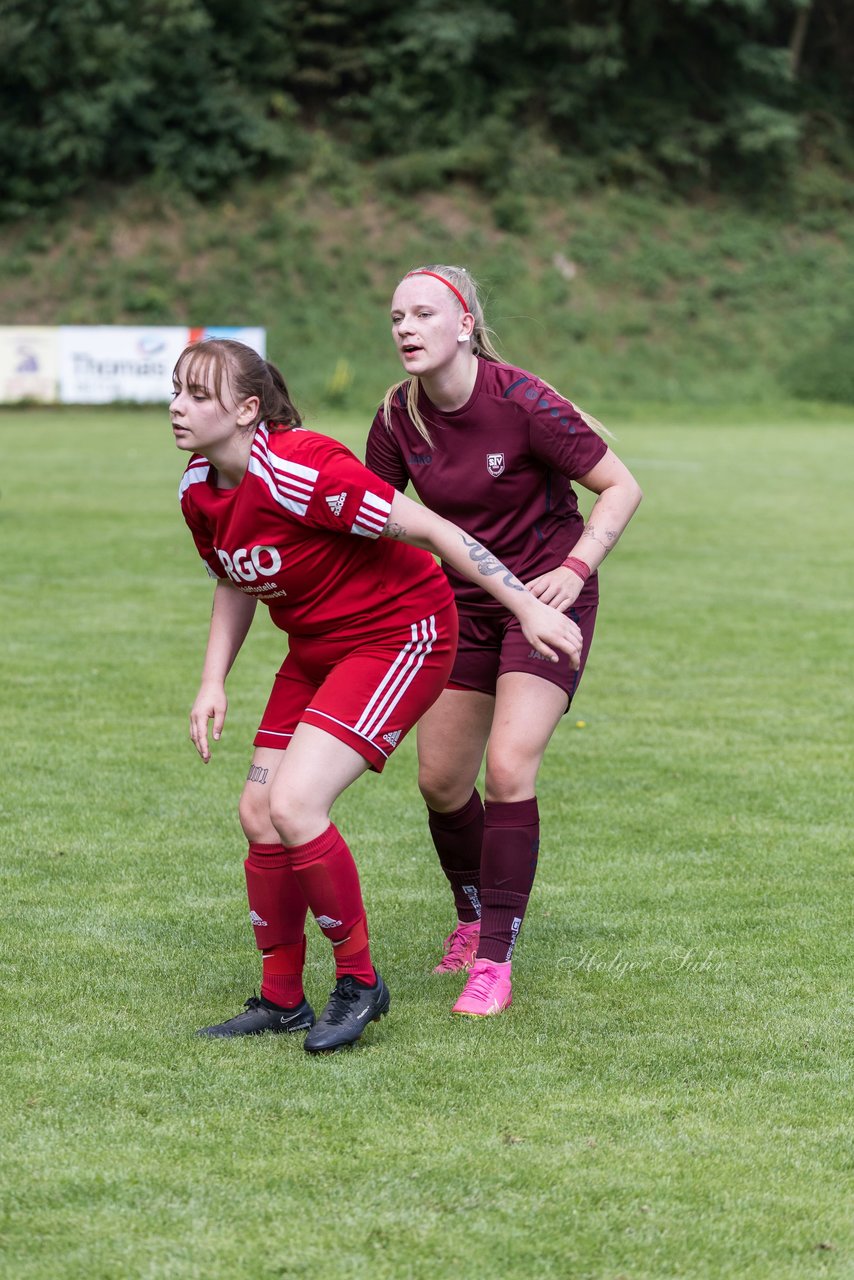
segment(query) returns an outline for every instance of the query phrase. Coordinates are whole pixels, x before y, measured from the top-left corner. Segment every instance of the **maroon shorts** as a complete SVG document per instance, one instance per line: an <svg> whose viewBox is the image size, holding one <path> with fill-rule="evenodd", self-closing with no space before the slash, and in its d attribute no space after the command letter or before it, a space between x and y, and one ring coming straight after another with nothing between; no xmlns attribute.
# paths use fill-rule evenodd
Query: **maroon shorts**
<svg viewBox="0 0 854 1280"><path fill-rule="evenodd" d="M528 672L556 684L566 692L570 703L578 687L592 641L598 604L598 584L594 578L566 614L580 627L583 644L578 672L572 669L568 655L559 652L559 661L555 663L539 655L526 640L519 623L513 615L506 612L480 615L460 611L457 656L450 675L449 687L473 690L495 695L498 676L508 672Z"/></svg>
<svg viewBox="0 0 854 1280"><path fill-rule="evenodd" d="M453 602L435 614L391 632L368 637L363 641L326 636L290 638L289 651L279 671L253 745L285 750L299 722L317 726L359 752L379 773L396 746L446 687L456 648L457 618Z"/></svg>

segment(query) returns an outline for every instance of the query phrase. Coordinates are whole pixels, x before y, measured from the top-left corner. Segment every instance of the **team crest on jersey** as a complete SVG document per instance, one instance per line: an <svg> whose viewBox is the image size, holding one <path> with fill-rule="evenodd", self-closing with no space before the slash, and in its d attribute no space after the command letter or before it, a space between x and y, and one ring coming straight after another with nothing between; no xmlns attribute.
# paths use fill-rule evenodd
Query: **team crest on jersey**
<svg viewBox="0 0 854 1280"><path fill-rule="evenodd" d="M328 496L326 499L327 504L334 515L339 516L342 510L348 493L344 492L338 495Z"/></svg>
<svg viewBox="0 0 854 1280"><path fill-rule="evenodd" d="M503 453L491 453L487 455L487 469L490 475L494 478L498 477L505 471L505 457Z"/></svg>

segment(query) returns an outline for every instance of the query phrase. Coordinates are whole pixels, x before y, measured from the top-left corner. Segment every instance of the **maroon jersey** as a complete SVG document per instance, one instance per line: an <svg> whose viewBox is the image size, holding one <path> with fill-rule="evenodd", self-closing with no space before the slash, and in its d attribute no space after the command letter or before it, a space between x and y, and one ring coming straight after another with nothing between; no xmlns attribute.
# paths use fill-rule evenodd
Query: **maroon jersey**
<svg viewBox="0 0 854 1280"><path fill-rule="evenodd" d="M605 456L607 444L590 428L572 404L529 373L506 364L479 360L474 391L466 404L454 412L439 412L421 390L419 407L433 439L430 446L416 430L405 408L405 391L398 391L392 404L390 431L379 409L368 436L366 459L369 469L402 492L410 479L425 505L461 526L503 561L524 582L559 566L577 541L584 527L571 481L586 474ZM459 604L472 612L493 612L502 608L490 595L444 566Z"/></svg>
<svg viewBox="0 0 854 1280"><path fill-rule="evenodd" d="M451 599L447 582L428 552L379 536L387 522L394 490L369 472L342 443L303 429L269 431L262 423L255 432L247 473L235 489L218 488L216 471L201 455L192 456L178 489L182 512L211 575L228 580L268 605L275 625L295 635L335 634L338 638L371 636L433 614Z"/></svg>

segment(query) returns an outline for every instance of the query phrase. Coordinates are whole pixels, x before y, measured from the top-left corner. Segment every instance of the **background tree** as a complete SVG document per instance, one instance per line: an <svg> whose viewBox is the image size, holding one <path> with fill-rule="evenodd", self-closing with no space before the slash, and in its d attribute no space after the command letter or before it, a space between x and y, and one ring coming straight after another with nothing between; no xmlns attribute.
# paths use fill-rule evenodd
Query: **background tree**
<svg viewBox="0 0 854 1280"><path fill-rule="evenodd" d="M406 7L386 0L130 0L0 0L0 209L8 216L68 196L92 181L152 174L204 196L244 174L283 170L306 161L319 128L360 159L395 158L411 187L459 172L498 190L536 138L591 181L663 181L680 184L757 186L783 182L804 155L851 167L854 120L854 7L846 0L450 0L412 0Z"/></svg>

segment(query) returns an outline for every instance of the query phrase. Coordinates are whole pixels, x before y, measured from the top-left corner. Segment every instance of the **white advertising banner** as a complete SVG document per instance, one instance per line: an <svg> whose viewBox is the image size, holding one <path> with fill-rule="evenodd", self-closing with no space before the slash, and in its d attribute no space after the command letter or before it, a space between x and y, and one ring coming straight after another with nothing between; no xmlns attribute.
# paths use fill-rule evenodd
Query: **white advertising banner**
<svg viewBox="0 0 854 1280"><path fill-rule="evenodd" d="M170 398L172 369L187 341L187 327L66 326L59 329L60 399L62 403L97 404L117 402L162 403Z"/></svg>
<svg viewBox="0 0 854 1280"><path fill-rule="evenodd" d="M58 329L34 326L0 326L0 403L14 403L25 401L56 403L58 392Z"/></svg>
<svg viewBox="0 0 854 1280"><path fill-rule="evenodd" d="M192 329L182 326L67 326L59 328L59 400L67 404L97 404L118 402L165 403L171 398L171 374L176 361L188 342L208 337L229 337L244 342L265 356L266 332L261 328L237 327L215 327Z"/></svg>

